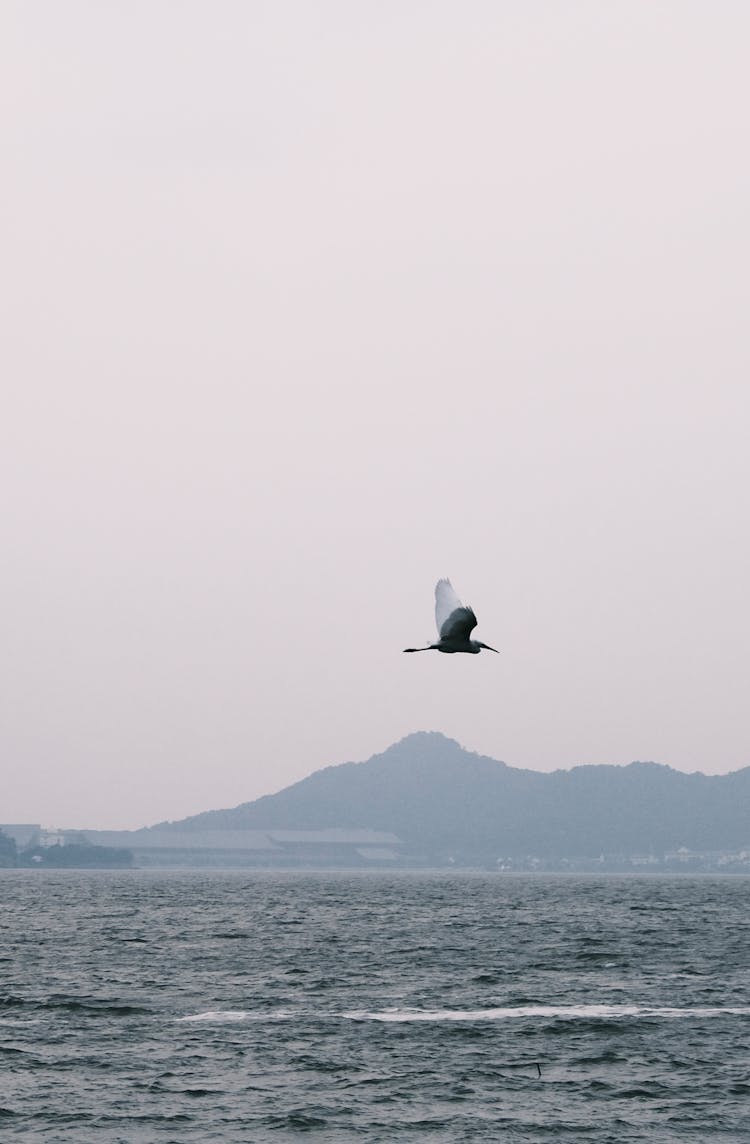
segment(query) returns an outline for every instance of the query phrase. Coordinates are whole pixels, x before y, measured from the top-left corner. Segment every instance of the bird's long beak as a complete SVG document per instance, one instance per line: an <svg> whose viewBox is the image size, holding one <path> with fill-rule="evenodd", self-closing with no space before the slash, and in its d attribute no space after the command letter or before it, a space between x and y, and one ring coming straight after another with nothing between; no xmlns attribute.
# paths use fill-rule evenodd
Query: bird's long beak
<svg viewBox="0 0 750 1144"><path fill-rule="evenodd" d="M497 650L484 643L483 644L480 640L480 647L487 650L491 650L497 654L500 654Z"/></svg>

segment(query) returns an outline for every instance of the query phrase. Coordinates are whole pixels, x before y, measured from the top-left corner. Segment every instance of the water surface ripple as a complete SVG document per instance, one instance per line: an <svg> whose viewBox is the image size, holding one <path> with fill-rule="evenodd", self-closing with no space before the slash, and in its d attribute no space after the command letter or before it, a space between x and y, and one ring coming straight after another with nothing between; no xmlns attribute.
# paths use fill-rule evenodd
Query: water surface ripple
<svg viewBox="0 0 750 1144"><path fill-rule="evenodd" d="M394 1141L620 1142L747 1141L750 1137L750 879L508 876L491 874L2 871L0 928L0 1125L4 1138L87 1144L236 1144L247 1141Z"/></svg>

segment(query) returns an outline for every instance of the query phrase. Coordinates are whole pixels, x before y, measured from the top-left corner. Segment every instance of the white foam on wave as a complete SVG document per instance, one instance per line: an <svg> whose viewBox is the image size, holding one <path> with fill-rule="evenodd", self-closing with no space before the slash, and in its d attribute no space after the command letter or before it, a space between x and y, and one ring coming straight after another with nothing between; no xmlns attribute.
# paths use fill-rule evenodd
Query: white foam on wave
<svg viewBox="0 0 750 1144"><path fill-rule="evenodd" d="M198 1022L202 1021L213 1022L234 1022L248 1020L252 1015L250 1012L242 1010L229 1010L225 1011L208 1011L196 1014L190 1014L176 1019L181 1022Z"/></svg>
<svg viewBox="0 0 750 1144"><path fill-rule="evenodd" d="M532 1005L461 1010L451 1009L422 1010L410 1008L395 1008L378 1011L352 1010L340 1014L330 1013L306 1014L314 1017L342 1018L360 1021L400 1022L461 1022L530 1019L551 1019L576 1020L642 1018L692 1018L699 1019L729 1016L750 1016L750 1006L685 1008L664 1006L590 1004L575 1006L556 1006ZM248 1010L210 1010L177 1018L180 1023L231 1023L253 1021L283 1021L306 1015L292 1010L277 1010L273 1012L263 1012Z"/></svg>
<svg viewBox="0 0 750 1144"><path fill-rule="evenodd" d="M350 1011L342 1015L353 1020L372 1020L384 1022L443 1021L485 1021L509 1019L557 1018L570 1020L591 1019L614 1019L634 1017L679 1018L699 1018L720 1017L729 1015L750 1016L750 1006L734 1007L706 1007L684 1008L632 1005L602 1005L563 1006L545 1006L541 1005L463 1010L438 1009L434 1010L394 1009L379 1011Z"/></svg>
<svg viewBox="0 0 750 1144"><path fill-rule="evenodd" d="M285 1020L295 1015L287 1010L277 1010L271 1013L246 1010L211 1010L195 1014L186 1015L176 1019L181 1022L198 1022L227 1023L247 1021L262 1021Z"/></svg>

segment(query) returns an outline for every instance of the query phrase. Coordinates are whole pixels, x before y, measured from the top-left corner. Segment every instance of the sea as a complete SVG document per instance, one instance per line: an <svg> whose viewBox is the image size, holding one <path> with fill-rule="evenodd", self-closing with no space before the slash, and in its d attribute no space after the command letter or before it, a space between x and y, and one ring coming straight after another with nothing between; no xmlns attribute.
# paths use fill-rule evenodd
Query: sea
<svg viewBox="0 0 750 1144"><path fill-rule="evenodd" d="M520 875L492 872L50 871L0 870L0 1139L79 1144L230 1144L291 1141L438 1142L613 1142L750 1141L750 880L745 877Z"/></svg>

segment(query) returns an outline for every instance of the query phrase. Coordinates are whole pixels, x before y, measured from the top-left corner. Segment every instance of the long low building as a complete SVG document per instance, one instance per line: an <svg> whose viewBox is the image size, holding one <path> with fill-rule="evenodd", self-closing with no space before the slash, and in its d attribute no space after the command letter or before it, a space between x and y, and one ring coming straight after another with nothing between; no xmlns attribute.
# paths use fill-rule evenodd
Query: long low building
<svg viewBox="0 0 750 1144"><path fill-rule="evenodd" d="M403 842L394 834L369 830L334 829L324 830L209 830L195 831L148 828L135 831L70 831L72 836L100 846L127 848L132 851L138 866L252 866L271 867L330 866L372 866L397 864L403 849Z"/></svg>

